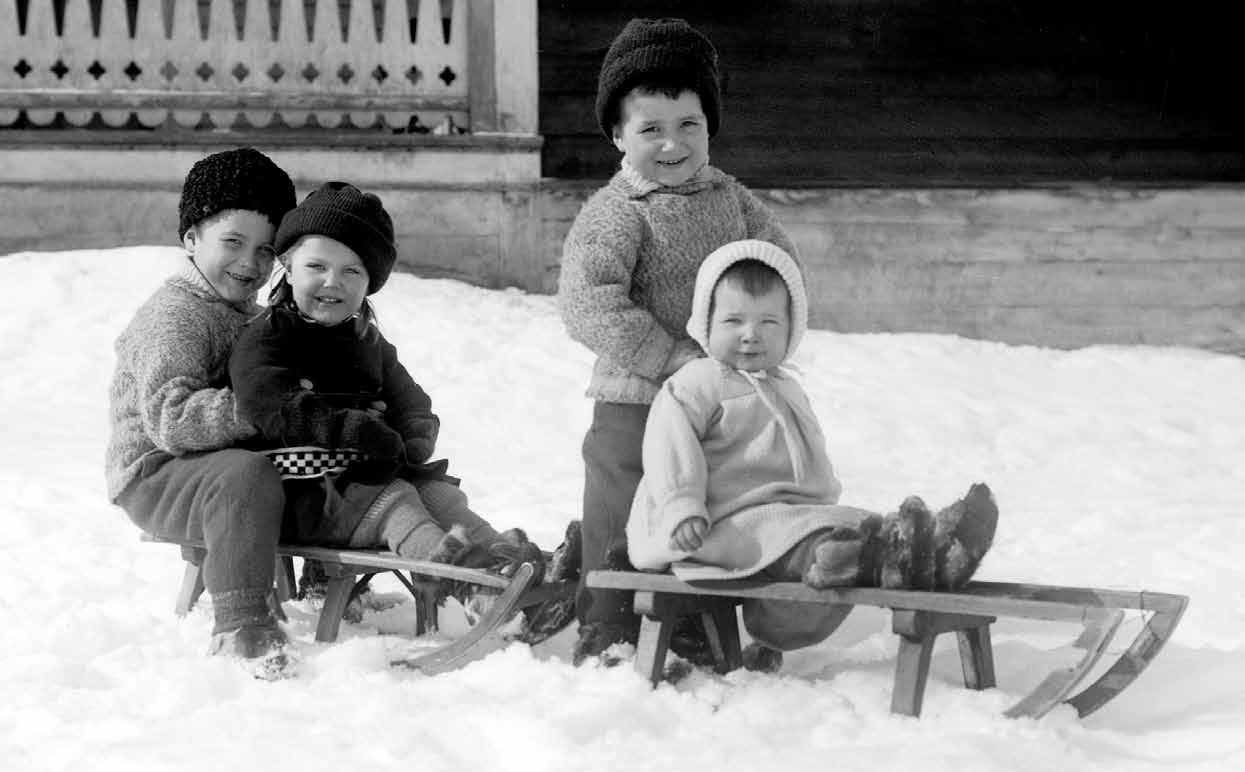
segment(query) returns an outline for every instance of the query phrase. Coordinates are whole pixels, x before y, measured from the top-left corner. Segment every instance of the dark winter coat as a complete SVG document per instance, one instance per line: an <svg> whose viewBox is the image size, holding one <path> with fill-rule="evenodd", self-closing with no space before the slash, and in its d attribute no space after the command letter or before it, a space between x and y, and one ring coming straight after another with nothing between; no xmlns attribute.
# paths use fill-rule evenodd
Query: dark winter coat
<svg viewBox="0 0 1245 772"><path fill-rule="evenodd" d="M315 479L286 479L287 515L283 538L294 541L344 543L383 486L395 478L444 477L445 463L429 465L439 430L439 418L432 412L430 399L399 361L396 350L373 324L361 325L353 320L329 327L304 319L292 305L273 307L252 321L235 344L230 362L230 375L240 416L258 427L257 448L315 447L333 450L349 448L361 451L365 458L352 462L344 472ZM374 492L361 498L350 486Z"/></svg>

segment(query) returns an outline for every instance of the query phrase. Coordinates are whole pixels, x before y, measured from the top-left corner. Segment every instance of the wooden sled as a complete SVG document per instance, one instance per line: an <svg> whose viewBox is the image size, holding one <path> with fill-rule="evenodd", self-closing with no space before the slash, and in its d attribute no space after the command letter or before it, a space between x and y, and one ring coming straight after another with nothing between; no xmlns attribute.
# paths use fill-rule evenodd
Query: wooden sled
<svg viewBox="0 0 1245 772"><path fill-rule="evenodd" d="M1082 623L1081 635L1071 644L1086 651L1075 665L1052 673L1004 714L1010 717L1040 717L1061 703L1069 704L1083 717L1096 711L1130 685L1160 651L1178 623L1189 601L1186 596L1144 591L1134 592L1027 584L975 582L956 592L913 591L870 588L814 589L803 584L741 580L687 583L667 574L597 570L589 573L586 584L594 588L635 591L635 612L643 615L635 665L655 686L663 676L671 632L678 617L699 613L705 624L718 672L727 672L742 666L736 606L746 598L873 606L892 610L892 631L900 636L891 706L892 712L919 717L934 643L939 633L956 632L966 688L983 689L996 686L990 626L999 616ZM1105 652L1127 609L1149 614L1139 634L1124 653L1092 683L1075 691Z"/></svg>
<svg viewBox="0 0 1245 772"><path fill-rule="evenodd" d="M315 639L320 642L336 642L344 614L353 595L376 573L391 572L413 596L416 610L416 637L439 629L437 612L442 580L454 580L499 590L498 596L485 614L466 632L443 646L419 656L394 660L390 664L434 674L459 668L510 642L498 630L519 610L557 598L574 595L574 582L557 582L531 586L535 568L525 562L509 579L479 570L440 563L403 558L390 551L328 548L297 545L278 545L276 581L270 605L279 618L286 619L279 605L294 596L295 583L293 557L321 561L328 577L326 597L318 619ZM201 563L204 551L202 541L174 540L143 535L143 541L180 545L186 565L175 608L176 615L186 615L204 591Z"/></svg>

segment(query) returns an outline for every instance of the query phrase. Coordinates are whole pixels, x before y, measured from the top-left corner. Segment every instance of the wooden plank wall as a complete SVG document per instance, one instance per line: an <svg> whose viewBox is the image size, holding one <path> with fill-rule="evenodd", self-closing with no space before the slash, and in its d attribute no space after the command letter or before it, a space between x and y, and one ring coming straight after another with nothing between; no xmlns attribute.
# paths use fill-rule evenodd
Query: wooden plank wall
<svg viewBox="0 0 1245 772"><path fill-rule="evenodd" d="M719 49L724 91L723 128L710 149L715 164L751 184L772 187L838 185L1014 185L1075 181L1245 181L1245 101L1232 97L1241 33L1228 16L1231 5L1202 0L1160 4L1104 0L1087 3L1052 3L1047 0L648 0L544 0L540 3L541 131L546 140L542 174L562 178L604 178L617 166L617 154L595 126L593 101L599 64L611 40L630 17L681 16L706 33Z"/></svg>
<svg viewBox="0 0 1245 772"><path fill-rule="evenodd" d="M1166 189L1086 187L1051 189L876 188L864 189L760 189L756 191L787 226L808 265L812 327L847 332L900 332L945 333L1010 343L1069 348L1098 344L1137 344L1190 346L1245 356L1245 188L1236 186ZM567 182L545 187L542 253L551 257L539 269L541 289L553 292L561 240L592 185Z"/></svg>

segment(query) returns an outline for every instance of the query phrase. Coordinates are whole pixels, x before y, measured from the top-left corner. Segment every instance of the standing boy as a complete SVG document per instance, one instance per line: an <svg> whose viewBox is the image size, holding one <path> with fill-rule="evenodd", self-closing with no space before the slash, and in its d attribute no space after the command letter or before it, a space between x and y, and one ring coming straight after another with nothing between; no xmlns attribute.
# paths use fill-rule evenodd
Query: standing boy
<svg viewBox="0 0 1245 772"><path fill-rule="evenodd" d="M720 97L716 51L709 41L681 19L632 19L610 45L600 71L596 107L599 126L622 154L621 167L607 185L592 195L577 216L564 243L558 301L567 332L598 355L586 394L595 401L592 423L583 442L585 468L582 577L595 568L630 569L624 528L641 474L641 444L649 407L665 378L704 352L686 333L696 272L704 257L727 242L750 238L771 242L795 255L794 246L771 212L739 182L709 164L709 143L720 127ZM639 623L631 608L630 593L589 589L582 578L576 606L581 629L572 654L576 664L601 654L613 644L636 641ZM704 641L702 634L685 641L677 632L672 646L680 655Z"/></svg>

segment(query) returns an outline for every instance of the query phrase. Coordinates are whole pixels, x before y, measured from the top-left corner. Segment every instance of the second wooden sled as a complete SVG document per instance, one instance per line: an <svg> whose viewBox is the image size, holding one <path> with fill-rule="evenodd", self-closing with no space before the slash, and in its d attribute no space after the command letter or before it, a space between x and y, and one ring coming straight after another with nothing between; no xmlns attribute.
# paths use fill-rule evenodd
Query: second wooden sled
<svg viewBox="0 0 1245 772"><path fill-rule="evenodd" d="M518 610L574 593L574 582L549 583L533 586L534 567L525 563L509 577L442 563L409 559L385 550L342 549L283 544L278 546L276 581L272 606L280 618L284 618L279 605L293 596L294 579L292 557L321 561L328 579L326 596L316 624L316 641L335 642L350 599L372 575L390 571L413 596L416 607L416 637L439 629L437 611L442 581L452 580L498 590L498 597L468 631L440 647L413 657L396 659L389 664L435 674L459 668L509 643L499 630ZM202 576L203 543L193 540L176 540L143 536L146 541L180 545L186 566L174 613L186 615L204 591Z"/></svg>
<svg viewBox="0 0 1245 772"><path fill-rule="evenodd" d="M1072 645L1085 651L1076 664L1052 673L1004 713L1010 717L1040 717L1062 703L1070 705L1083 717L1095 712L1129 686L1158 654L1178 623L1188 603L1187 596L1145 591L1135 592L1029 584L973 582L957 592L912 591L875 588L814 589L800 583L779 583L751 580L684 582L669 574L597 570L589 573L586 584L594 588L635 591L635 612L643 615L635 662L637 669L655 685L661 680L671 632L678 617L699 613L705 624L718 672L727 672L742 666L736 606L746 598L873 606L892 610L892 631L900 637L892 695L891 712L919 717L934 643L939 633L956 632L966 688L983 689L996 686L990 626L999 616L1080 623L1083 629ZM1094 681L1076 690L1105 653L1125 614L1130 609L1149 615L1129 648Z"/></svg>

